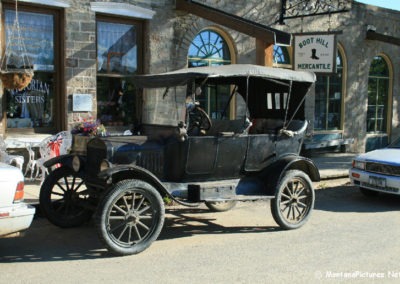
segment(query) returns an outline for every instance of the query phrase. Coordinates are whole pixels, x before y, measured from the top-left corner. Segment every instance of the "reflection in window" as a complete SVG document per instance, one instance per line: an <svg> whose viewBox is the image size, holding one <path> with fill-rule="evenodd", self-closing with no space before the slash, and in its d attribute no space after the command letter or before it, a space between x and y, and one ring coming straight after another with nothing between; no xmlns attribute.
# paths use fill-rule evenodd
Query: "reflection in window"
<svg viewBox="0 0 400 284"><path fill-rule="evenodd" d="M136 74L138 70L138 40L141 36L141 23L137 22L119 22L103 20L97 20L97 73L97 117L105 126L129 126L132 130L137 119L136 105L136 91L134 85L129 78L129 75Z"/></svg>
<svg viewBox="0 0 400 284"><path fill-rule="evenodd" d="M135 115L136 103L135 88L132 82L127 79L108 77L97 77L97 101L98 117L103 124L107 126L116 126L131 125L135 123Z"/></svg>
<svg viewBox="0 0 400 284"><path fill-rule="evenodd" d="M373 60L371 64L369 72L368 87L368 100L367 123L367 132L373 132L382 133L386 132L387 117L388 111L388 104L389 82L389 71L388 66L384 58L380 56L376 56Z"/></svg>
<svg viewBox="0 0 400 284"><path fill-rule="evenodd" d="M137 69L137 54L136 33L136 29L135 25L105 22L97 21L97 64L99 73L108 73L131 74L135 73Z"/></svg>
<svg viewBox="0 0 400 284"><path fill-rule="evenodd" d="M193 40L189 48L188 61L189 67L211 66L226 65L231 64L231 60L229 46L223 37L215 31L211 30L204 30L197 35ZM206 85L201 96L196 97L196 99L204 110L214 119L229 118L230 114L229 102L230 94L230 86L226 85Z"/></svg>
<svg viewBox="0 0 400 284"><path fill-rule="evenodd" d="M30 59L30 63L34 65L34 76L30 84L24 89L20 91L16 90L5 90L7 105L6 109L7 115L7 128L50 127L54 126L54 95L55 91L54 80L55 75L54 50L54 15L48 14L19 11L18 16L21 36ZM5 13L6 43L10 35L10 29L13 25L15 17L15 11L6 9ZM13 45L11 42L10 48L12 51Z"/></svg>
<svg viewBox="0 0 400 284"><path fill-rule="evenodd" d="M289 53L287 47L276 45L274 46L273 57L273 61L275 64L284 65L291 65Z"/></svg>
<svg viewBox="0 0 400 284"><path fill-rule="evenodd" d="M314 130L335 130L340 129L341 125L342 107L342 95L343 65L342 56L339 49L336 61L337 70L335 74L331 75L318 75L317 78L315 90L315 113Z"/></svg>

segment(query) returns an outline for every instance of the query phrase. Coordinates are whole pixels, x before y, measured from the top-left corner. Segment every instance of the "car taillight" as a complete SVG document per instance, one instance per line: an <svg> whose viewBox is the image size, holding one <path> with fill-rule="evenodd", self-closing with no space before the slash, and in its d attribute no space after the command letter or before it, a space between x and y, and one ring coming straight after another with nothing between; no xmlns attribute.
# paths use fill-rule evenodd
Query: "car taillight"
<svg viewBox="0 0 400 284"><path fill-rule="evenodd" d="M24 194L24 182L22 181L20 181L17 185L14 197L14 202L18 202L23 200Z"/></svg>

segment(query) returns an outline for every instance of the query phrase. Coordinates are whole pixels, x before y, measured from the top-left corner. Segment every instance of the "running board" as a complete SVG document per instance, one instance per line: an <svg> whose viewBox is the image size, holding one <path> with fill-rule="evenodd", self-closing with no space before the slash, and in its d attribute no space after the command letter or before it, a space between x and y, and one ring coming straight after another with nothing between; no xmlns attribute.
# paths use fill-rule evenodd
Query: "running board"
<svg viewBox="0 0 400 284"><path fill-rule="evenodd" d="M237 195L230 198L208 198L203 201L210 202L217 202L236 201L250 201L265 200L269 200L274 198L274 196L258 195Z"/></svg>

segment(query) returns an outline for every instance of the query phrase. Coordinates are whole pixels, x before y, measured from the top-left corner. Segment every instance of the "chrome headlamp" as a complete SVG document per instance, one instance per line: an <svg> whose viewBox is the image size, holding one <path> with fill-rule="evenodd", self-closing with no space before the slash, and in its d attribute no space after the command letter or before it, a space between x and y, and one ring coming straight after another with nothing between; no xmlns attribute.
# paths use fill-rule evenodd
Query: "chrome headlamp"
<svg viewBox="0 0 400 284"><path fill-rule="evenodd" d="M103 160L102 161L100 165L100 172L108 169L112 167L112 163L105 159Z"/></svg>
<svg viewBox="0 0 400 284"><path fill-rule="evenodd" d="M363 161L353 160L352 166L354 167L352 168L362 169L360 170L365 170L365 164L367 164Z"/></svg>

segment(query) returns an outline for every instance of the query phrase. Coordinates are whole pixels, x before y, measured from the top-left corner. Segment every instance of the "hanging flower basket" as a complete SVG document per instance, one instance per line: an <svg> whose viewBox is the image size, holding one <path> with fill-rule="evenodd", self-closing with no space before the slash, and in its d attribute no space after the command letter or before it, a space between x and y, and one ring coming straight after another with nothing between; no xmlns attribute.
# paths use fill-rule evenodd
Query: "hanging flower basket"
<svg viewBox="0 0 400 284"><path fill-rule="evenodd" d="M27 87L31 81L33 77L33 73L29 70L17 71L8 70L7 72L2 71L1 73L0 71L0 78L3 84L3 87L9 89L16 89L21 90Z"/></svg>
<svg viewBox="0 0 400 284"><path fill-rule="evenodd" d="M18 20L18 0L15 0L15 17L13 25L8 29L6 29L6 46L4 54L1 60L0 69L0 78L3 84L3 87L9 89L16 89L21 90L27 87L33 78L34 70L27 52L21 32Z"/></svg>

